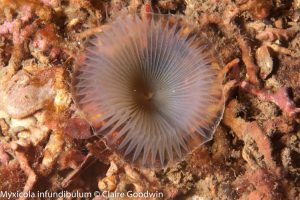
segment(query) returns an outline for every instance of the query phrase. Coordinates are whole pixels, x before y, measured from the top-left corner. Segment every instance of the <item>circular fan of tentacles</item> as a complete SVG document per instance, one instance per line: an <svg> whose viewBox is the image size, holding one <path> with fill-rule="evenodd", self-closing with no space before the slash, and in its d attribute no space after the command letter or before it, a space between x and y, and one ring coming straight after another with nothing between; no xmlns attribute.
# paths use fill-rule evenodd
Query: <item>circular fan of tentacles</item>
<svg viewBox="0 0 300 200"><path fill-rule="evenodd" d="M73 84L74 98L79 108L94 128L96 133L104 136L108 145L126 160L134 164L150 167L163 166L180 160L200 145L212 139L214 131L222 116L224 105L221 83L212 64L210 51L199 31L178 18L169 15L153 14L143 17L129 14L118 18L105 27L103 31L90 39L86 48L85 59L75 74Z"/></svg>

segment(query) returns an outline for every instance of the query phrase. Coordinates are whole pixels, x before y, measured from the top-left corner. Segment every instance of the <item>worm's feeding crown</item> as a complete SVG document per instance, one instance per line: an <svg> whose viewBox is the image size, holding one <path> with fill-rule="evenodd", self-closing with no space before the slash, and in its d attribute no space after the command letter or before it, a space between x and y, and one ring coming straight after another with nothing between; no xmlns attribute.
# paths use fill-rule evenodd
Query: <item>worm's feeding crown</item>
<svg viewBox="0 0 300 200"><path fill-rule="evenodd" d="M173 161L178 160L198 146L211 139L215 128L219 122L223 111L223 102L221 85L216 72L210 64L210 55L203 45L203 39L188 26L181 21L169 16L155 15L147 18L141 18L137 16L128 15L116 19L104 31L93 38L86 50L86 58L83 65L79 69L74 78L75 101L99 134L104 134L109 146L116 150L119 154L137 164L148 166L164 165Z"/></svg>

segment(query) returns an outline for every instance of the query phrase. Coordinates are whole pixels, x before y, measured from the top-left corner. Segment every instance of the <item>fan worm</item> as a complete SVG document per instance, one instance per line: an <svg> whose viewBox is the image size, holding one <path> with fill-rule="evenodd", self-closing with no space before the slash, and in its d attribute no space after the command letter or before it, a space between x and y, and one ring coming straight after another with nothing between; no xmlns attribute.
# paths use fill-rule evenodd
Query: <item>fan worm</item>
<svg viewBox="0 0 300 200"><path fill-rule="evenodd" d="M128 15L119 17L104 28L103 32L96 35L90 40L86 48L85 59L73 77L73 89L75 102L95 129L97 134L102 134L107 141L108 145L127 160L133 163L148 167L165 165L182 159L185 155L193 150L198 146L212 139L213 133L223 114L224 102L222 92L222 85L216 70L212 65L211 50L205 43L205 38L194 28L178 18L167 15L160 15L152 14L148 17L140 17L136 15Z"/></svg>

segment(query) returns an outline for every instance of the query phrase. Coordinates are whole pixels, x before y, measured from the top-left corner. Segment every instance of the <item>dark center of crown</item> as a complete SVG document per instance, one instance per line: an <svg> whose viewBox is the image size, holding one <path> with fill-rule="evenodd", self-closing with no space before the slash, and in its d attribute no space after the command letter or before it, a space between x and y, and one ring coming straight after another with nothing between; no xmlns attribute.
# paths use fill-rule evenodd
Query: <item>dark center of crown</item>
<svg viewBox="0 0 300 200"><path fill-rule="evenodd" d="M145 80L141 77L136 77L132 82L131 89L133 97L133 100L136 105L144 110L151 111L155 110L154 109L154 97L155 93L150 81Z"/></svg>

